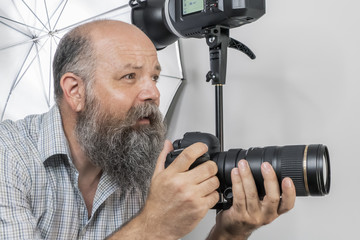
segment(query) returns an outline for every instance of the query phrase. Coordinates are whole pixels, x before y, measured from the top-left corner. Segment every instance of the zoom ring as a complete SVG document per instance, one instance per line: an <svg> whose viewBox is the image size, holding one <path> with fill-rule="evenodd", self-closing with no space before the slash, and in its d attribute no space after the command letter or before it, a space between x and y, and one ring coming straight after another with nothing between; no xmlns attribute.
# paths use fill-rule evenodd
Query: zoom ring
<svg viewBox="0 0 360 240"><path fill-rule="evenodd" d="M296 196L307 196L308 194L305 186L303 166L305 144L300 146L298 145L296 146L287 146L279 149L278 157L281 162L281 180L286 177L290 177L293 181L296 189Z"/></svg>

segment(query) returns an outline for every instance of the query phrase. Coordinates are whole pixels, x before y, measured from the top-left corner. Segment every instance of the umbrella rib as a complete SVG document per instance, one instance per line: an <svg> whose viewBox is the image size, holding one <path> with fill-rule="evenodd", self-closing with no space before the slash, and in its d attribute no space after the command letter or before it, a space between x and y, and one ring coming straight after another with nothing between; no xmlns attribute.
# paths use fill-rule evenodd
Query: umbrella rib
<svg viewBox="0 0 360 240"><path fill-rule="evenodd" d="M44 4L46 12L48 22L47 23L49 26L50 31L51 29L51 24L50 20L47 6L46 1L47 0L44 0Z"/></svg>
<svg viewBox="0 0 360 240"><path fill-rule="evenodd" d="M39 18L36 14L37 13L33 13L35 12L26 4L24 0L21 1L24 3L24 4L34 16L42 25L48 32L49 30Z"/></svg>
<svg viewBox="0 0 360 240"><path fill-rule="evenodd" d="M61 39L59 36L53 35L55 37L54 40L57 45L59 43L55 41L57 40L55 38L59 39L60 41Z"/></svg>
<svg viewBox="0 0 360 240"><path fill-rule="evenodd" d="M66 30L70 28L76 27L77 26L81 24L89 21L95 18L97 18L110 13L124 8L129 6L127 5L129 4L126 4L121 6L105 12L84 20L78 22L63 28L59 30L58 31L58 32Z"/></svg>
<svg viewBox="0 0 360 240"><path fill-rule="evenodd" d="M49 22L55 15L55 14L58 10L62 4L65 0L61 0L61 1L57 6L53 12L50 17L50 18ZM55 28L59 19L60 15L61 16L63 9L60 13L60 14L55 23L54 28L51 29L55 30Z"/></svg>
<svg viewBox="0 0 360 240"><path fill-rule="evenodd" d="M183 78L179 77L178 77L167 75L160 74L160 76L167 77L167 78L176 79L183 80Z"/></svg>
<svg viewBox="0 0 360 240"><path fill-rule="evenodd" d="M37 42L39 40L49 36L48 34L40 36L33 38L29 39L25 41L10 45L0 48L0 51L8 49L14 47L25 44L31 42Z"/></svg>
<svg viewBox="0 0 360 240"><path fill-rule="evenodd" d="M19 80L18 79L21 72L30 54L33 47L34 47L35 43L33 43L26 56L24 59L24 60L14 80L12 86L10 90L10 94L11 94L13 90L14 90L17 85ZM21 81L21 76L20 79Z"/></svg>
<svg viewBox="0 0 360 240"><path fill-rule="evenodd" d="M14 47L29 43L29 42L33 42L33 41L32 39L28 39L28 40L14 44L10 45L0 48L0 51L8 49Z"/></svg>
<svg viewBox="0 0 360 240"><path fill-rule="evenodd" d="M56 12L59 8L63 2L64 0L61 1L56 8L50 17L49 17L47 5L45 1L47 0L44 0L45 7L47 16L47 20L46 24L45 24L42 26L49 25L50 30L48 31L52 31L54 28L55 30L56 22L53 29L51 26L51 20L54 16ZM44 33L44 28L40 31L43 31ZM62 14L61 12L60 14Z"/></svg>
<svg viewBox="0 0 360 240"><path fill-rule="evenodd" d="M45 88L44 79L42 67L40 57L40 52L37 45L35 46L36 48L36 58L38 62L39 70L40 74L41 82L43 86L43 93L48 106L49 108L49 102L47 100L46 92ZM45 45L46 41L44 44Z"/></svg>
<svg viewBox="0 0 360 240"><path fill-rule="evenodd" d="M15 87L14 85L14 89L22 79L26 73L33 63L36 58L39 57L39 54L42 49L45 45L49 39L46 39L42 46L41 46L39 50L37 46L35 42L34 44L36 48L37 53L36 54L32 59L27 67L21 76L17 81ZM42 78L42 75L41 76Z"/></svg>
<svg viewBox="0 0 360 240"><path fill-rule="evenodd" d="M0 18L2 18L8 21L24 26L28 28L31 28L39 31L43 31L44 33L44 31L40 29L24 23L19 22L9 18L2 16L0 16Z"/></svg>
<svg viewBox="0 0 360 240"><path fill-rule="evenodd" d="M51 90L51 81L52 77L51 79L52 73L52 58L53 46L53 42L51 40L54 40L54 38L52 37L50 41L50 54L49 57L50 55L49 64L49 76L48 93L48 97L47 102L48 100L48 106L50 107Z"/></svg>
<svg viewBox="0 0 360 240"><path fill-rule="evenodd" d="M62 14L68 2L68 0L66 0L66 1L57 19L55 23L54 28L55 29L61 16L62 16ZM59 4L59 5L54 12L54 15L55 13L64 1L64 0Z"/></svg>
<svg viewBox="0 0 360 240"><path fill-rule="evenodd" d="M33 37L27 34L12 26L2 21L0 21L0 23L1 23L6 26L24 35L30 38Z"/></svg>
<svg viewBox="0 0 360 240"><path fill-rule="evenodd" d="M23 24L26 26L30 34L31 33L32 33L30 29L30 26L25 24L24 23L25 23L25 21L17 6L14 1L15 0L12 0L12 3L16 10L18 14L22 20L23 23L21 23L19 21L19 24Z"/></svg>
<svg viewBox="0 0 360 240"><path fill-rule="evenodd" d="M52 19L57 11L65 0L61 0L61 1L57 6L53 12L50 17L50 19Z"/></svg>
<svg viewBox="0 0 360 240"><path fill-rule="evenodd" d="M6 101L5 104L0 120L2 121L8 104L10 97L17 84L18 83L16 83L19 76L27 60L34 45L34 43L33 43L30 48L26 55L22 64L17 74L16 75L15 79L14 79Z"/></svg>

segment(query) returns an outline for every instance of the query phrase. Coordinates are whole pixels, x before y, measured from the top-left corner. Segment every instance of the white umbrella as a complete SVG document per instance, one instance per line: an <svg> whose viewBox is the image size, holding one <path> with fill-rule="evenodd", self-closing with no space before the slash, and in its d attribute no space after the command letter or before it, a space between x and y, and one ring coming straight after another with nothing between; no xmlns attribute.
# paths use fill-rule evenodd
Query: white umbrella
<svg viewBox="0 0 360 240"><path fill-rule="evenodd" d="M95 0L1 0L0 5L0 106L0 120L9 119L16 120L30 114L41 113L46 111L54 104L53 93L52 67L51 62L57 45L60 39L66 32L80 24L96 19L115 19L130 22L131 9L128 5L128 0L105 0L101 1ZM160 62L163 70L158 85L161 95L160 109L165 116L172 100L183 79L178 43L176 43L158 52Z"/></svg>

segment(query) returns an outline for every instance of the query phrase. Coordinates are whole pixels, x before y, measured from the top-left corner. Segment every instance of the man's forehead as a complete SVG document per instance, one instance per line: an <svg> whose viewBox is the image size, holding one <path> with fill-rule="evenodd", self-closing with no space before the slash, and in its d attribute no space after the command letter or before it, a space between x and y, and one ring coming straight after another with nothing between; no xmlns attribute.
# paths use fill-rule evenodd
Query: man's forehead
<svg viewBox="0 0 360 240"><path fill-rule="evenodd" d="M105 34L105 33L101 34L101 33L96 32L91 34L92 35L93 43L95 47L100 49L107 48L115 48L122 51L132 52L132 51L155 52L156 54L156 49L152 42L145 35L137 36L131 32L127 35L123 34L109 33Z"/></svg>
<svg viewBox="0 0 360 240"><path fill-rule="evenodd" d="M147 49L137 49L135 48L131 49L124 47L121 46L116 48L118 51L119 49L119 54L124 55L131 55L138 56L136 55L143 56L141 55L150 56L157 56L157 52L153 50Z"/></svg>
<svg viewBox="0 0 360 240"><path fill-rule="evenodd" d="M159 63L156 51L155 52L147 50L146 51L136 50L132 50L126 49L128 50L120 50L108 52L99 52L98 58L102 64L109 64L116 67L116 69L141 69L145 67L149 67L156 70L161 71L160 63Z"/></svg>
<svg viewBox="0 0 360 240"><path fill-rule="evenodd" d="M145 44L140 44L128 42L110 41L112 40L103 40L105 41L100 41L95 44L95 48L98 53L102 54L115 53L118 55L126 55L131 56L129 55L138 56L146 56L153 57L151 56L157 57L157 52L153 45Z"/></svg>
<svg viewBox="0 0 360 240"><path fill-rule="evenodd" d="M151 58L156 58L157 60L157 52L155 48L150 47L146 45L139 45L135 43L125 43L109 41L101 41L96 43L95 44L95 49L97 56L103 56L107 58L111 56L124 57L138 58L142 57Z"/></svg>
<svg viewBox="0 0 360 240"><path fill-rule="evenodd" d="M145 61L158 62L158 58L157 53L156 51L147 50L143 50L129 49L118 48L112 52L114 55L115 56L120 57L123 59L129 59L130 62L141 62ZM106 52L105 55L106 57Z"/></svg>

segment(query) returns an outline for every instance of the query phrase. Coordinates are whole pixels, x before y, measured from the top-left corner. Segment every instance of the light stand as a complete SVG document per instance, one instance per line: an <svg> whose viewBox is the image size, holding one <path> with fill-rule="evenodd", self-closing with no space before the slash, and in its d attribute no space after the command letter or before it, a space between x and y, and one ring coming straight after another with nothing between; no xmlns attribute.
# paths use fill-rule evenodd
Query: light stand
<svg viewBox="0 0 360 240"><path fill-rule="evenodd" d="M211 79L213 85L215 86L215 99L216 103L215 107L216 119L216 136L220 142L220 151L224 151L224 138L223 115L223 85L225 85L226 78L227 56L227 47L233 48L242 52L248 56L252 59L256 58L255 54L245 45L238 41L234 39L229 37L229 29L219 25L206 29L206 41L209 47L210 61L210 70L206 76L206 80L208 83Z"/></svg>
<svg viewBox="0 0 360 240"><path fill-rule="evenodd" d="M216 126L216 136L220 143L220 151L223 152L224 150L224 138L223 115L223 87L226 81L227 53L227 47L233 48L242 52L248 56L252 59L256 58L255 54L245 45L238 41L229 37L229 29L222 26L216 26L206 29L206 41L209 47L210 61L210 70L206 76L206 80L208 83L211 79L213 85L215 86L215 104ZM224 193L220 193L220 202L213 207L216 209L218 214L219 209L227 209L231 207L233 195L231 190Z"/></svg>

